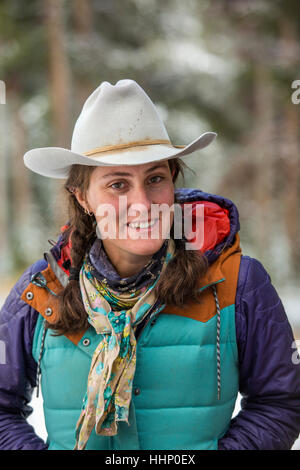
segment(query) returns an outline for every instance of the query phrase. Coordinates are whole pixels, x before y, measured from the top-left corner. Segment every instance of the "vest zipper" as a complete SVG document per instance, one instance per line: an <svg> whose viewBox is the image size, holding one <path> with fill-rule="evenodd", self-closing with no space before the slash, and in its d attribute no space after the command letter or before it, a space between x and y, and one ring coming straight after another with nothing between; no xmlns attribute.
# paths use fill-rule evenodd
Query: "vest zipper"
<svg viewBox="0 0 300 470"><path fill-rule="evenodd" d="M220 334L221 320L220 307L217 294L216 285L212 285L213 292L215 300L217 311L217 328L216 337L217 359L217 399L220 400L221 388L221 368L220 347Z"/></svg>
<svg viewBox="0 0 300 470"><path fill-rule="evenodd" d="M136 335L136 340L138 339L148 323L155 315L159 309L158 306L158 302L155 302L154 304L149 311L146 317L139 322L136 326L136 327L140 326L140 327L137 331L136 329L135 337Z"/></svg>
<svg viewBox="0 0 300 470"><path fill-rule="evenodd" d="M38 399L39 395L39 379L41 367L41 362L44 345L45 338L46 332L46 320L44 320L43 325L43 331L41 344L38 362L37 368L36 379L36 396Z"/></svg>

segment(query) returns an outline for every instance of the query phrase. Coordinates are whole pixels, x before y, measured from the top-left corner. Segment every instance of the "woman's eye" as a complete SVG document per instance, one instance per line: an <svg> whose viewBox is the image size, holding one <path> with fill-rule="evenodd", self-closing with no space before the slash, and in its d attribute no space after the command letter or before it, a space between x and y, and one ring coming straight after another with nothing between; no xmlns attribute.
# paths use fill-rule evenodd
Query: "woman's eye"
<svg viewBox="0 0 300 470"><path fill-rule="evenodd" d="M153 182L155 183L156 182L157 183L161 181L162 179L163 181L163 177L162 177L158 175L157 176L153 176L153 177L149 179L151 180L159 179Z"/></svg>
<svg viewBox="0 0 300 470"><path fill-rule="evenodd" d="M125 183L123 182L117 182L110 185L111 188L117 190L121 190L125 189ZM149 179L150 183L150 184L154 183L160 183L164 178L164 177L157 175L158 176L154 176ZM124 186L121 186L122 185Z"/></svg>
<svg viewBox="0 0 300 470"><path fill-rule="evenodd" d="M124 189L123 188L119 187L113 187L116 186L124 184L123 182L117 182L115 183L114 183L110 186L114 189L118 189L116 190L120 189Z"/></svg>

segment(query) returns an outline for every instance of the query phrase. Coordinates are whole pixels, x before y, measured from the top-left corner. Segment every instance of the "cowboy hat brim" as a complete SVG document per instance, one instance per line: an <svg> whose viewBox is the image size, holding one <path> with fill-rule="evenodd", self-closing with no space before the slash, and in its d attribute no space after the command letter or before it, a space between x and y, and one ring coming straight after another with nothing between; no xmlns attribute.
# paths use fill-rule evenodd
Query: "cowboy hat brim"
<svg viewBox="0 0 300 470"><path fill-rule="evenodd" d="M58 147L53 147L35 148L25 153L24 158L24 162L25 166L34 172L47 177L53 178L64 179L68 177L69 172L71 165L78 164L92 166L136 165L159 161L188 155L198 150L205 148L216 138L217 134L213 132L206 132L188 145L183 148L178 148L175 146L162 144L152 145L146 145L128 148L106 151L92 156L88 156L66 149Z"/></svg>

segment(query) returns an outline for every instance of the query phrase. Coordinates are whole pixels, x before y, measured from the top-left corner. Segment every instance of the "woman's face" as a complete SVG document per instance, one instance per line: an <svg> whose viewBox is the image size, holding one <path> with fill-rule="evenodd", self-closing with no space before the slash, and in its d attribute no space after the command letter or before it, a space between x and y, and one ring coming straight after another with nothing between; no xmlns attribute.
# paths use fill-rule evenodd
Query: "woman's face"
<svg viewBox="0 0 300 470"><path fill-rule="evenodd" d="M174 213L170 208L174 202L174 186L170 169L167 160L139 165L127 165L98 167L92 172L85 201L77 191L75 193L78 201L83 207L94 213L97 223L98 237L100 232L104 247L107 254L117 269L121 266L128 268L127 274L134 271L134 266L140 268L149 261L152 255L160 249L164 241L169 235L169 231L172 225ZM142 225L138 225L141 221Z"/></svg>

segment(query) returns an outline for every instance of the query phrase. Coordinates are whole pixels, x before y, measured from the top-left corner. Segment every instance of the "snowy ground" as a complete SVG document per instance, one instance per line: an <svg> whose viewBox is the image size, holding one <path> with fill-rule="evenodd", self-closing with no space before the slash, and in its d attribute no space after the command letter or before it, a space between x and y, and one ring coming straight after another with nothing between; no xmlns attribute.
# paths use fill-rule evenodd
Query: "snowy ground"
<svg viewBox="0 0 300 470"><path fill-rule="evenodd" d="M285 307L286 312L294 332L295 339L300 340L300 291L293 289L282 293L281 291L280 296ZM43 415L43 404L42 397L36 398L35 394L36 390L35 389L31 404L34 410L28 420L30 424L32 424L36 432L42 439L46 440L47 435ZM234 413L235 416L240 411L240 396L238 396ZM300 435L293 447L293 450L300 450ZM5 294L0 292L0 307L5 299L7 294ZM300 347L299 352L300 354Z"/></svg>

